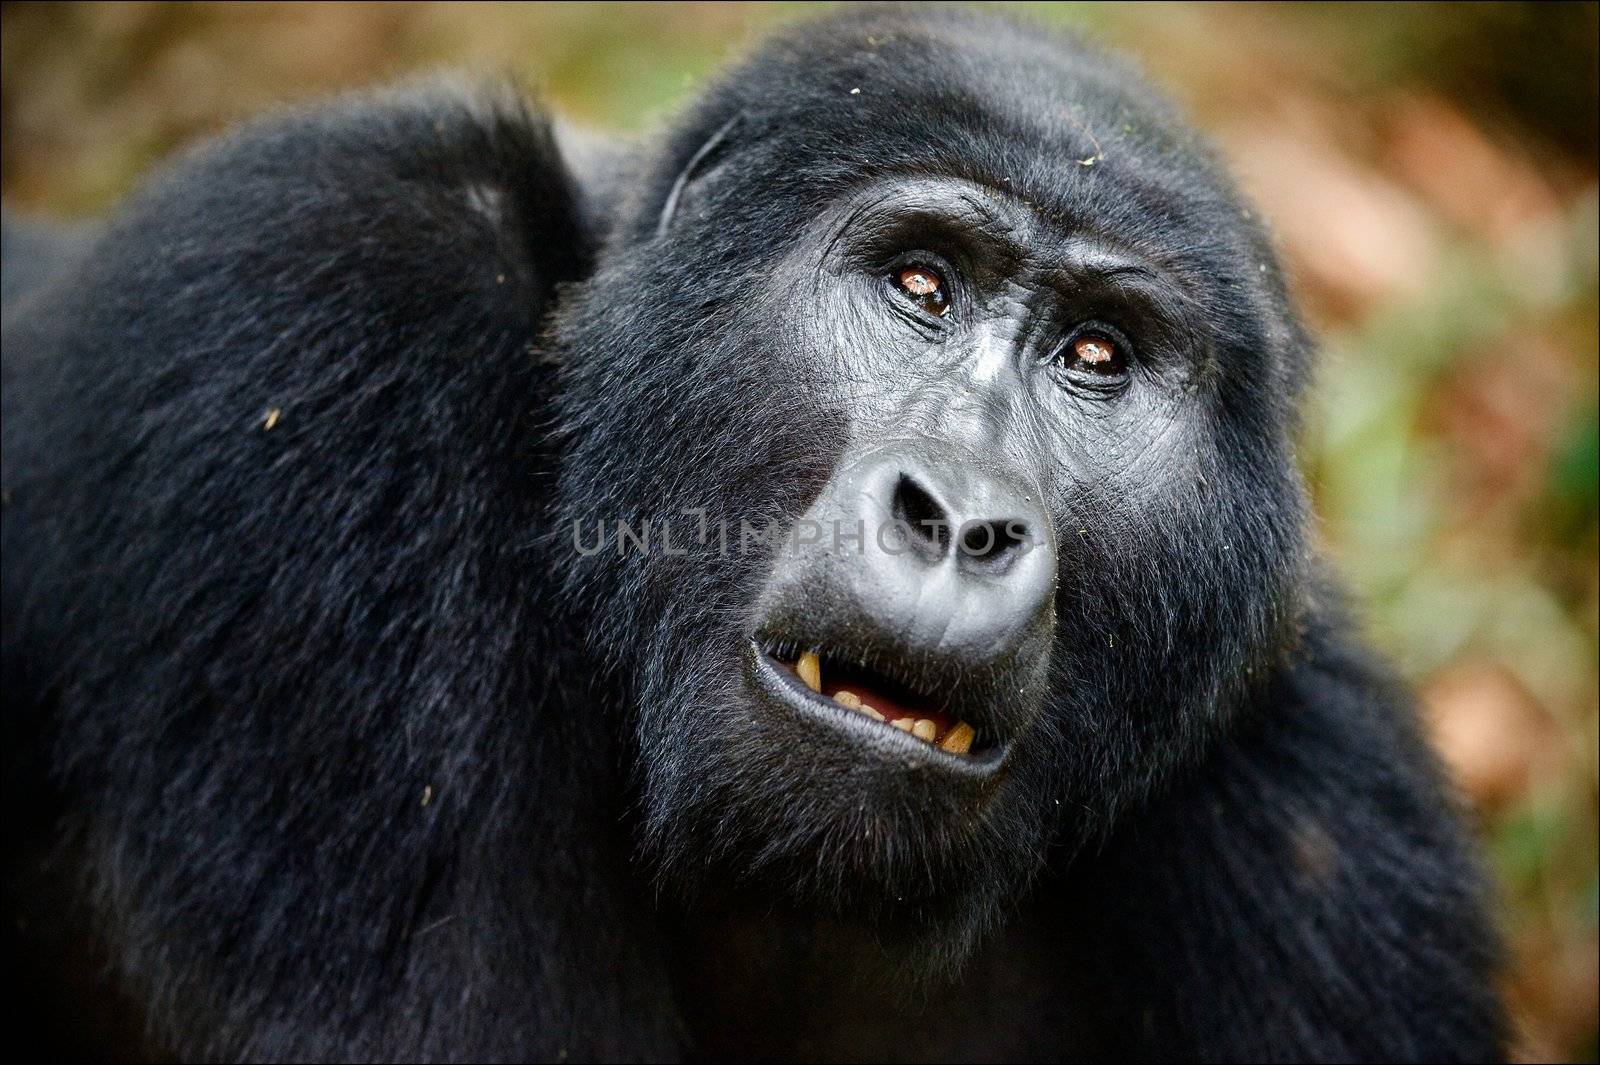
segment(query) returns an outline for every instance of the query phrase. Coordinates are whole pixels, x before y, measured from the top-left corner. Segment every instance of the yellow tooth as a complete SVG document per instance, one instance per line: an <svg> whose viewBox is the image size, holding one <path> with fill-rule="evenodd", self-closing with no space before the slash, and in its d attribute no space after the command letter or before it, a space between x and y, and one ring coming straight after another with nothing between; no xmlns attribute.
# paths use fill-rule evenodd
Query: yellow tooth
<svg viewBox="0 0 1600 1065"><path fill-rule="evenodd" d="M913 726L910 718L899 718L890 723L893 727L902 731L910 732Z"/></svg>
<svg viewBox="0 0 1600 1065"><path fill-rule="evenodd" d="M820 660L817 654L813 652L806 652L800 655L796 665L796 671L800 679L814 692L820 692L821 686Z"/></svg>
<svg viewBox="0 0 1600 1065"><path fill-rule="evenodd" d="M913 735L924 741L931 742L937 734L937 727L931 719L917 719L912 728Z"/></svg>
<svg viewBox="0 0 1600 1065"><path fill-rule="evenodd" d="M959 754L965 754L969 751L975 736L975 730L965 722L960 722L949 730L939 743L940 748L950 753Z"/></svg>
<svg viewBox="0 0 1600 1065"><path fill-rule="evenodd" d="M859 710L863 705L860 697L850 691L841 689L833 697L836 702L848 708Z"/></svg>
<svg viewBox="0 0 1600 1065"><path fill-rule="evenodd" d="M860 712L879 722L884 722L886 719L884 715L869 705L862 703L859 708Z"/></svg>

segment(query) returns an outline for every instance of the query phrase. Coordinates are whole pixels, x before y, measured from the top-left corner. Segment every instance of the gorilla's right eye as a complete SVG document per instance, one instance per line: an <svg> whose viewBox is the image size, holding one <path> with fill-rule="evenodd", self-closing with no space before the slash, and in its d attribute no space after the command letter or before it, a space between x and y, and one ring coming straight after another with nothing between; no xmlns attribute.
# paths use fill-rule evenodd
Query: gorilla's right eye
<svg viewBox="0 0 1600 1065"><path fill-rule="evenodd" d="M896 269L894 281L900 292L931 316L942 317L948 313L950 305L948 291L944 280L939 273L927 267L918 265L909 265Z"/></svg>

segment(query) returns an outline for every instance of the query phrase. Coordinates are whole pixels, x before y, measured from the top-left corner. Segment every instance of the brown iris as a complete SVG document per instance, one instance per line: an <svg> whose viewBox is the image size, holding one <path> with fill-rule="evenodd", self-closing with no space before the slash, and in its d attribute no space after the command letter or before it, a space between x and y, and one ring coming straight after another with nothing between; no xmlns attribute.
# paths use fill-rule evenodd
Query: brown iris
<svg viewBox="0 0 1600 1065"><path fill-rule="evenodd" d="M1075 339L1071 345L1072 363L1099 373L1115 373L1121 368L1122 355L1115 341L1097 334L1085 334Z"/></svg>
<svg viewBox="0 0 1600 1065"><path fill-rule="evenodd" d="M930 315L942 318L949 310L949 300L943 278L936 272L928 268L919 266L910 266L899 269L895 282L903 293Z"/></svg>

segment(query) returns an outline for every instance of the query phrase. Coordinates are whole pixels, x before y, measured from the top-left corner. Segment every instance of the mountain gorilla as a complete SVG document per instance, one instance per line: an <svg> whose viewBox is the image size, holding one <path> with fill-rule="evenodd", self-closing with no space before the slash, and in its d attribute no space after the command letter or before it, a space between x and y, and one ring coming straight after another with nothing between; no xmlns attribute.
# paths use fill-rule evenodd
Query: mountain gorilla
<svg viewBox="0 0 1600 1065"><path fill-rule="evenodd" d="M113 1039L120 1053L279 1058L1493 1059L1502 1049L1483 882L1404 694L1354 640L1310 549L1291 443L1309 355L1267 241L1202 143L1122 65L1075 41L989 14L924 8L848 11L784 34L715 85L656 141L575 151L512 97L432 87L272 119L188 154L91 238L51 251L29 230L4 329L4 669L9 753L8 933L29 976L28 1019L52 1040Z"/></svg>

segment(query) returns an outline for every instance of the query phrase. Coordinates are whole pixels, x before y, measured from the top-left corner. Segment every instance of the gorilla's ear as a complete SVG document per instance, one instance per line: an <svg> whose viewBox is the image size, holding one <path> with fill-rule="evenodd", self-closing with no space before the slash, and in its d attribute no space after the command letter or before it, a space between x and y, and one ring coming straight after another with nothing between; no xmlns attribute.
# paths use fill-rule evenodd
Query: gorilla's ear
<svg viewBox="0 0 1600 1065"><path fill-rule="evenodd" d="M655 236L659 238L668 232L683 202L683 194L695 178L709 172L732 141L731 135L744 118L741 112L735 114L712 134L693 154L675 179L661 210Z"/></svg>

